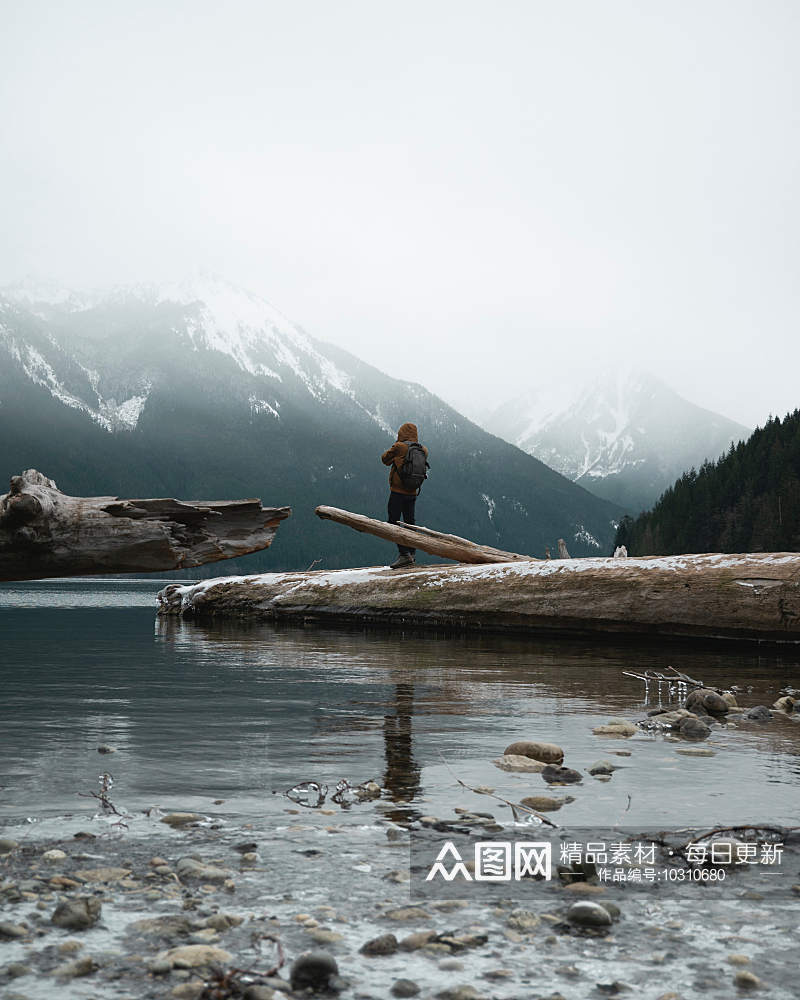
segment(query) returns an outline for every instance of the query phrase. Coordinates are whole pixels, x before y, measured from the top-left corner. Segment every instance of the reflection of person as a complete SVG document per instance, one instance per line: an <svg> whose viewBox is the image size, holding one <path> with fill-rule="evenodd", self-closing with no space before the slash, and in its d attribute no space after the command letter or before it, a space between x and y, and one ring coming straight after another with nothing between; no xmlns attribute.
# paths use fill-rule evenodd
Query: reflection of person
<svg viewBox="0 0 800 1000"><path fill-rule="evenodd" d="M414 696L414 685L401 683L395 685L394 707L395 715L384 715L384 744L386 764L384 784L389 790L393 800L412 801L420 792L420 769L414 758L413 749L412 723Z"/></svg>
<svg viewBox="0 0 800 1000"><path fill-rule="evenodd" d="M412 423L404 423L399 429L396 443L381 456L382 463L390 467L389 477L390 493L388 505L388 522L394 524L399 523L401 519L408 524L415 524L415 504L420 485L410 485L404 482L401 476L401 471L411 444L419 444L417 426ZM390 565L394 569L415 564L415 549L398 545L399 553L398 559ZM427 448L420 446L426 458L428 454Z"/></svg>

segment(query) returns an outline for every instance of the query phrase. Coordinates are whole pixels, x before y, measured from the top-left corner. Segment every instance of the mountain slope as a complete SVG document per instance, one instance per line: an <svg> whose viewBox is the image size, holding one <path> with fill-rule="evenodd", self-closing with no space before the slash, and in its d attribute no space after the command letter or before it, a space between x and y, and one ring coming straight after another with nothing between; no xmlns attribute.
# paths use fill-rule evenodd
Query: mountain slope
<svg viewBox="0 0 800 1000"><path fill-rule="evenodd" d="M740 424L686 401L653 375L633 370L595 379L570 401L552 393L529 393L495 410L485 421L485 426L596 494L621 505L631 514L648 506L686 469L700 466L705 459L718 457L731 443L746 437L749 431Z"/></svg>
<svg viewBox="0 0 800 1000"><path fill-rule="evenodd" d="M389 545L318 520L312 510L322 502L384 518L388 494L387 471L378 461L401 423L413 419L431 453L431 473L418 504L419 522L499 547L539 555L563 536L573 554L599 554L608 551L620 512L516 448L486 433L420 386L393 379L343 351L310 337L260 298L217 280L188 286L122 289L106 296L62 295L55 303L28 289L24 295L8 290L0 297L0 466L8 475L34 465L55 479L61 489L74 494L169 495L193 499L259 496L268 504L293 506L294 516L282 525L273 549L241 561L242 567L304 568L317 558L324 568L387 562L393 553Z"/></svg>

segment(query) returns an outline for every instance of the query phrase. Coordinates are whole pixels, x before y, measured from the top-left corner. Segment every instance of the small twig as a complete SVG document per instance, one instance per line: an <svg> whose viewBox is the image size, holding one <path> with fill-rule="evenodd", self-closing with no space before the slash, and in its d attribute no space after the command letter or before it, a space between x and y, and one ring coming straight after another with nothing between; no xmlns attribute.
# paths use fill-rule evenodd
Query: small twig
<svg viewBox="0 0 800 1000"><path fill-rule="evenodd" d="M318 559L313 560L309 567L308 567L306 572L313 570L314 566L320 563L321 563L322 559L318 557Z"/></svg>
<svg viewBox="0 0 800 1000"><path fill-rule="evenodd" d="M442 752L438 750L444 764L458 784L470 791L476 794L486 794L509 806L512 810L516 820L518 811L533 815L543 823L557 830L557 825L535 810L520 803L515 803L505 798L494 793L485 792L485 793L478 792L457 776L447 761Z"/></svg>

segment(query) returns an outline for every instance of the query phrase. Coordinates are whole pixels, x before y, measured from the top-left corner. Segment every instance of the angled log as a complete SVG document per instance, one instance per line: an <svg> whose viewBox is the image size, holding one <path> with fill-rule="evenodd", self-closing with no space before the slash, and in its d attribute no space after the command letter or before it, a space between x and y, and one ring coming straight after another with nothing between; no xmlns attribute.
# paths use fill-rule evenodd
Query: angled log
<svg viewBox="0 0 800 1000"><path fill-rule="evenodd" d="M122 499L115 497L74 497L63 494L52 480L33 469L12 478L9 492L0 498L0 581L27 580L83 575L153 572L195 567L205 563L227 559L268 548L281 521L291 514L290 507L263 508L259 499L188 502L171 499Z"/></svg>
<svg viewBox="0 0 800 1000"><path fill-rule="evenodd" d="M508 552L476 543L458 536L438 532L420 525L392 524L333 507L319 505L315 512L320 518L332 520L361 532L368 533L403 546L421 549L430 554L465 563L501 563L521 561L531 561L534 557Z"/></svg>

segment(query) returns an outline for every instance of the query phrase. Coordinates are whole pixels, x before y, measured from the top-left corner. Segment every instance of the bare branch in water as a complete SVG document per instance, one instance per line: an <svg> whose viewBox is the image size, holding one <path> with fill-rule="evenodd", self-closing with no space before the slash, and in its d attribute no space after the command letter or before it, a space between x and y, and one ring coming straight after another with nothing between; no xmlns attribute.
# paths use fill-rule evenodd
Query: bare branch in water
<svg viewBox="0 0 800 1000"><path fill-rule="evenodd" d="M478 794L485 794L502 802L510 807L514 816L515 821L519 821L519 814L533 815L541 822L557 830L559 826L535 810L520 803L515 803L493 792L483 792L473 788L457 776L440 750L439 753L445 766L459 785L472 792Z"/></svg>

